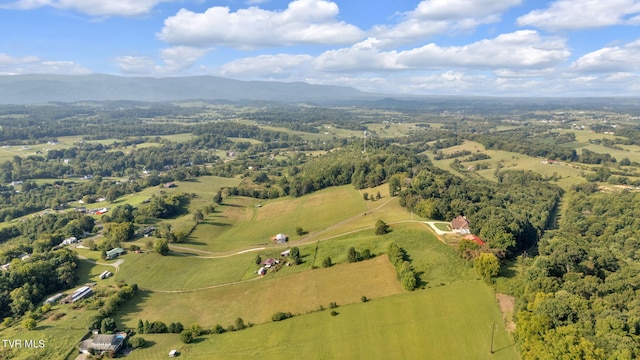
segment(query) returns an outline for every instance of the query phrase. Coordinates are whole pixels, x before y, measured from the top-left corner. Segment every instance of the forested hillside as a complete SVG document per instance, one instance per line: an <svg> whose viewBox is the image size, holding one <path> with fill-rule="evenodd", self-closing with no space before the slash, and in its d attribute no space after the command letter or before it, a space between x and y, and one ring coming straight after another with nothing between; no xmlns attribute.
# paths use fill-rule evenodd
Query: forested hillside
<svg viewBox="0 0 640 360"><path fill-rule="evenodd" d="M567 196L568 208L562 219L559 230L548 233L540 244L540 254L526 273L524 281L525 289L521 299L517 316L517 335L524 358L556 359L561 358L587 358L630 359L640 357L640 240L640 194L628 192L616 194L606 194L587 191L583 188L577 188Z"/></svg>

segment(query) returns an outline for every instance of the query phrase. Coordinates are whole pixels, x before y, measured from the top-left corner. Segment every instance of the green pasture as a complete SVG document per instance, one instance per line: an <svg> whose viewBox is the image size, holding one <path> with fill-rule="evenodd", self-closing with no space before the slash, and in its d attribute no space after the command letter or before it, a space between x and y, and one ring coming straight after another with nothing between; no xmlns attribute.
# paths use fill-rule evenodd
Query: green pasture
<svg viewBox="0 0 640 360"><path fill-rule="evenodd" d="M491 159L469 162L463 161L462 164L464 168L471 166L477 163L490 163L490 168L472 172L486 179L495 181L494 174L498 164L502 164L502 170L529 170L540 174L546 177L557 175L559 179L556 184L566 190L573 185L587 181L580 175L585 169L579 164L561 162L556 164L544 164L543 159L512 152L500 150L486 150L482 144L466 140L464 144L452 147L442 150L443 153L448 154L453 153L457 151L468 150L474 153L481 152L489 155ZM455 159L444 159L442 160L432 160L435 165L447 171L453 171L451 165ZM461 160L468 156L464 156L459 158ZM467 171L462 169L461 174ZM432 158L433 154L427 154Z"/></svg>
<svg viewBox="0 0 640 360"><path fill-rule="evenodd" d="M311 233L327 228L343 220L365 212L367 208L360 194L350 185L338 187L323 190L298 198L283 198L266 201L255 199L237 197L226 200L220 211L209 215L196 229L185 246L211 251L225 251L270 244L272 237L279 233L286 233L292 243L302 238L296 234L296 228L300 227Z"/></svg>
<svg viewBox="0 0 640 360"><path fill-rule="evenodd" d="M121 312L120 321L132 328L139 318L169 322L179 321L188 324L197 322L204 326L212 326L218 323L229 324L238 316L255 323L267 322L271 315L278 311L305 313L333 301L343 304L357 302L362 295L372 298L379 298L403 291L397 278L395 270L383 253L392 241L406 250L413 266L419 274L421 287L430 288L477 278L471 267L457 256L452 248L442 243L421 223L405 223L394 226L393 231L383 236L375 236L372 231L361 231L326 241L312 243L299 247L304 263L293 266L284 266L277 272L269 272L262 278L253 273L260 267L253 262L258 253L264 259L271 256L278 258L282 248L270 249L215 259L172 256L162 257L156 254L131 254L123 256L124 261L115 279L137 284L144 290L136 299L129 302ZM352 246L361 252L366 249L378 255L371 260L348 264L347 251ZM329 268L318 268L326 257L330 257L335 265ZM192 304L209 304L203 307ZM261 301L265 298L278 300Z"/></svg>
<svg viewBox="0 0 640 360"><path fill-rule="evenodd" d="M519 359L513 340L506 331L492 289L478 281L466 281L446 286L376 299L367 302L338 306L338 316L331 316L329 309L295 317L281 322L269 322L240 331L202 336L192 344L181 344L177 335L140 335L154 343L148 348L134 351L128 356L132 359L157 359L166 357L170 349L178 349L182 357L190 359L228 359L269 358L287 355L310 359ZM276 302L282 299L265 297L262 302Z"/></svg>
<svg viewBox="0 0 640 360"><path fill-rule="evenodd" d="M246 253L235 256L214 259L212 258L198 257L194 254L187 251L183 252L174 251L167 256L162 256L152 252L130 253L121 257L124 262L119 266L120 270L114 278L130 284L136 283L140 288L165 291L170 290L184 290L195 289L233 282L254 277L254 273L257 269L254 261L256 253Z"/></svg>
<svg viewBox="0 0 640 360"><path fill-rule="evenodd" d="M168 323L178 321L188 327L195 322L207 329L219 323L225 326L232 324L237 317L243 318L246 323L263 323L269 321L275 312L283 311L301 314L316 310L322 305L327 308L330 302L345 304L359 302L362 295L376 299L399 293L404 291L397 280L395 270L386 257L379 257L372 260L307 271L281 278L271 277L269 273L263 277L254 276L254 280L242 283L188 292L174 293L167 293L143 291L123 307L116 323L135 328L138 319L153 321L160 320Z"/></svg>

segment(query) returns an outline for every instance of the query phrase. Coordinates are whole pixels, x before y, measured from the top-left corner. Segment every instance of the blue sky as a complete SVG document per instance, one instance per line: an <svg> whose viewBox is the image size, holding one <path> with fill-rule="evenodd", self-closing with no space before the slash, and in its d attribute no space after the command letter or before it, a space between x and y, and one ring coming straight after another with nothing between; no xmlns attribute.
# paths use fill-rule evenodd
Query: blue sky
<svg viewBox="0 0 640 360"><path fill-rule="evenodd" d="M213 75L245 80L303 81L309 83L351 86L366 91L426 95L571 96L640 96L640 0L377 0L292 0L0 0L0 74L82 74L101 73L114 75L163 77L169 76Z"/></svg>

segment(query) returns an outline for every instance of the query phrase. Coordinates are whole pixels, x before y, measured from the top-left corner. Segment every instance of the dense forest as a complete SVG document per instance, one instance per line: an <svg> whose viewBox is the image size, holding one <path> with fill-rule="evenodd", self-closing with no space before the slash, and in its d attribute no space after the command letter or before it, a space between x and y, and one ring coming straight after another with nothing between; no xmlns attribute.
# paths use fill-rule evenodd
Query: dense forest
<svg viewBox="0 0 640 360"><path fill-rule="evenodd" d="M560 358L625 359L639 358L640 353L640 269L638 261L640 257L639 224L640 197L639 193L603 194L584 187L577 188L567 196L568 210L563 216L559 229L546 234L539 248L540 254L525 274L524 287L517 316L517 335L524 358L556 359Z"/></svg>

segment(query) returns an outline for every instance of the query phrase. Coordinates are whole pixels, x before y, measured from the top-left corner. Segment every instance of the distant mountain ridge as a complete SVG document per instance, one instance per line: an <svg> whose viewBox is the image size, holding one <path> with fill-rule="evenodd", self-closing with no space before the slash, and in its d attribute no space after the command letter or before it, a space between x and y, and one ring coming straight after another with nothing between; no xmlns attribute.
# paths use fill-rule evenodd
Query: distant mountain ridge
<svg viewBox="0 0 640 360"><path fill-rule="evenodd" d="M252 100L290 102L312 101L324 102L379 99L380 95L364 92L348 87L324 85L313 85L301 82L243 81L211 76L171 77L160 78L142 77L127 77L97 74L91 75L10 75L0 76L0 104L27 104L53 102L99 101L117 100L148 101L209 100L222 100L235 101Z"/></svg>

